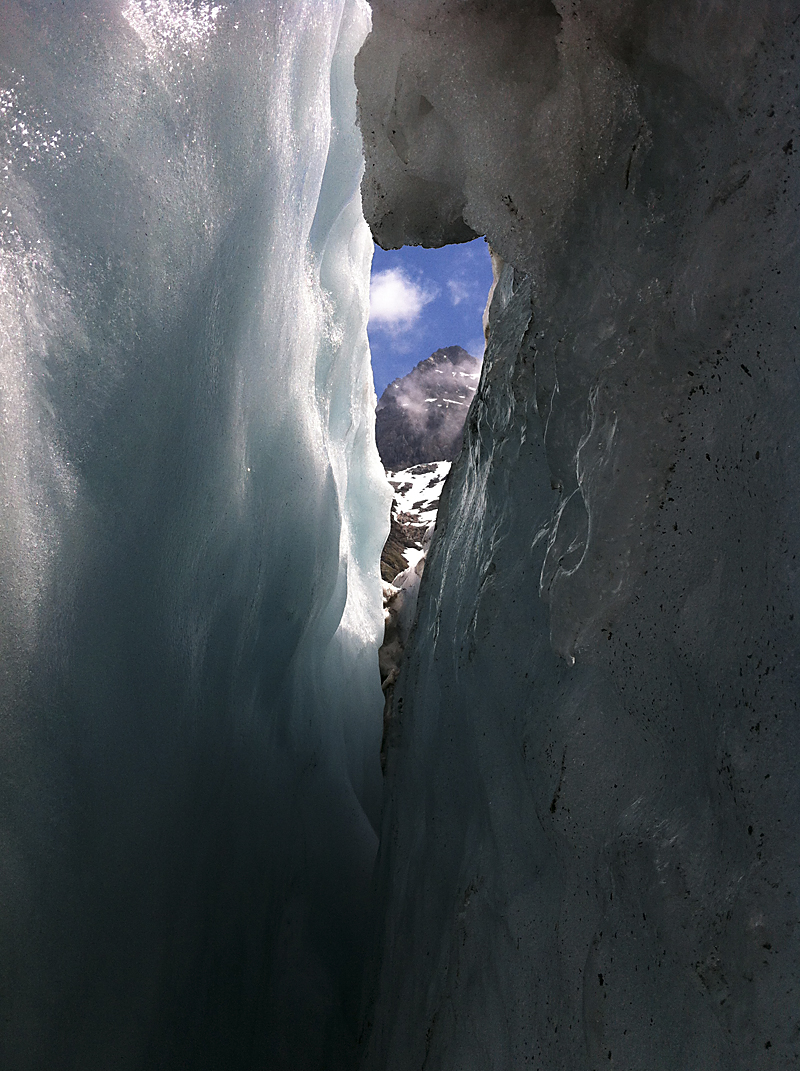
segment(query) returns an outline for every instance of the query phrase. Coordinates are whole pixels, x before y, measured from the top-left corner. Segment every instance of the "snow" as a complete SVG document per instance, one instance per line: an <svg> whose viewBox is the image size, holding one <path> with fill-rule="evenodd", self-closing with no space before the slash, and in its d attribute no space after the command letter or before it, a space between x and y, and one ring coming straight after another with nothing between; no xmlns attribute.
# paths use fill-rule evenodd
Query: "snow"
<svg viewBox="0 0 800 1071"><path fill-rule="evenodd" d="M443 483L451 468L451 462L440 461L387 473L387 477L394 492L393 510L405 524L426 528L435 524ZM404 555L411 569L415 568L424 556L421 539L418 544L409 548Z"/></svg>
<svg viewBox="0 0 800 1071"><path fill-rule="evenodd" d="M404 556L408 564L409 569L414 570L419 563L425 556L425 552L420 545L420 547L410 547L404 552Z"/></svg>

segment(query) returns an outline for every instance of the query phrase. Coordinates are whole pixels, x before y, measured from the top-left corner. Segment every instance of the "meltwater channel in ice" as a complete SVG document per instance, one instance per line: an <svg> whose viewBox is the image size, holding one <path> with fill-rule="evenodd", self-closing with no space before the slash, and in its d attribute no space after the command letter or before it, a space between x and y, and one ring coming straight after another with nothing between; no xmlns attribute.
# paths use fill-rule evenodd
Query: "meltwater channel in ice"
<svg viewBox="0 0 800 1071"><path fill-rule="evenodd" d="M382 629L379 559L390 498L373 441L374 403L366 331L371 241L357 194L363 159L355 119L353 58L370 24L364 0L198 3L183 0L92 0L80 7L0 3L0 405L0 567L2 842L0 933L3 1068L64 1067L340 1067L353 1047L369 876L376 846L382 696L375 654Z"/></svg>

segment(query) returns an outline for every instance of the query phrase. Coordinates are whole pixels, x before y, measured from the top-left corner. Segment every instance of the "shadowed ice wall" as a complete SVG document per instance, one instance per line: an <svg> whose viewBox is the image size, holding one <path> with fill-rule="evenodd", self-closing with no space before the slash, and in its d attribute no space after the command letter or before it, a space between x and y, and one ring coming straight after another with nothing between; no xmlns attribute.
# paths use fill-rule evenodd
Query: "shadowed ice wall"
<svg viewBox="0 0 800 1071"><path fill-rule="evenodd" d="M388 525L388 495L373 439L374 405L366 329L371 242L357 197L363 158L355 118L353 58L368 28L369 11L361 2L211 3L97 0L79 5L0 2L0 513L0 1065L9 1071L49 1068L336 1068L352 1065L369 875L376 847L382 697L375 653L382 629L378 559Z"/></svg>
<svg viewBox="0 0 800 1071"><path fill-rule="evenodd" d="M366 1018L364 1067L382 1071L535 1067L562 1071L789 1068L800 1054L798 616L798 270L800 7L795 3L628 2L448 3L375 1L371 34L356 64L367 162L363 204L377 241L438 243L484 233L503 267L491 306L489 345L463 451L450 476L422 584L416 630L396 692L379 869L379 935Z"/></svg>

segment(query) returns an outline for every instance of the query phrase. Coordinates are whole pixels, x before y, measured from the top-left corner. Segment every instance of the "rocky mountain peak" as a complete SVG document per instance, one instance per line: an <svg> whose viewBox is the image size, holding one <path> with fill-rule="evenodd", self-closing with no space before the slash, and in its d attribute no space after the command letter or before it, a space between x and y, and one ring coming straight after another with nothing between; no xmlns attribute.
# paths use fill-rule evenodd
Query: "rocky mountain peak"
<svg viewBox="0 0 800 1071"><path fill-rule="evenodd" d="M438 461L452 461L457 455L461 445L464 421L479 380L481 361L458 345L438 349L405 376L395 380L386 388L378 401L376 419L376 437L379 453L386 469L393 471Z"/></svg>

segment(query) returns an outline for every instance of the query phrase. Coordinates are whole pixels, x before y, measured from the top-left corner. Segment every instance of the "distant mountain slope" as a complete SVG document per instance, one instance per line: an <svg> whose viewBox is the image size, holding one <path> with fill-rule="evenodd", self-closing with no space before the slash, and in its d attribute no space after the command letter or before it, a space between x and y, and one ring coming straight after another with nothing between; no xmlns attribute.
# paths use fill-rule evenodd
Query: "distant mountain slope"
<svg viewBox="0 0 800 1071"><path fill-rule="evenodd" d="M449 461L424 464L395 472L389 471L387 475L395 493L391 511L391 528L381 558L382 579L392 583L396 576L410 567L414 567L425 554L423 543L426 532L436 519L442 486L451 466Z"/></svg>
<svg viewBox="0 0 800 1071"><path fill-rule="evenodd" d="M376 422L376 437L378 449L385 468L394 471L437 461L452 461L459 452L467 412L478 383L481 361L459 346L452 346L438 350L403 377L392 382L383 393L377 405Z"/></svg>

